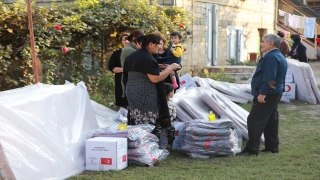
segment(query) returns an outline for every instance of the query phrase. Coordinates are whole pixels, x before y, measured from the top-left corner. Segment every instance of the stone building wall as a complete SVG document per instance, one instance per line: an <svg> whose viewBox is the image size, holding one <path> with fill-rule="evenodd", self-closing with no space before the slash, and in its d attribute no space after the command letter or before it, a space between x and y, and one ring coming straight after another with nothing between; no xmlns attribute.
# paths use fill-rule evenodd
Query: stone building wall
<svg viewBox="0 0 320 180"><path fill-rule="evenodd" d="M243 48L244 54L243 61L247 60L247 54L251 52L258 52L259 46L258 39L259 41L259 33L258 29L264 29L264 34L269 33L275 33L275 0L269 0L268 3L259 3L259 0L243 0L245 1L235 0L177 0L175 5L184 7L188 11L192 12L195 18L190 28L192 35L184 45L188 48L188 52L184 54L182 63L183 67L181 74L188 72L191 66L196 65L201 69L207 66L206 58L208 37L207 36L207 31L208 27L207 20L207 4L218 5L218 33L217 42L218 46L217 53L217 65L226 65L227 53L228 48L227 43L227 30L228 26L241 26L245 31L245 44Z"/></svg>

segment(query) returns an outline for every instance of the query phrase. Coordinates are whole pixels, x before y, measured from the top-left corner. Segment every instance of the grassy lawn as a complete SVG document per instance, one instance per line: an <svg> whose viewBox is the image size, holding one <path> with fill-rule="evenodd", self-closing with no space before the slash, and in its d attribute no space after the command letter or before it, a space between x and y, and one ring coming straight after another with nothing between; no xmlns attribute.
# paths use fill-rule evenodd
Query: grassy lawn
<svg viewBox="0 0 320 180"><path fill-rule="evenodd" d="M154 167L143 167L135 165L130 165L123 170L119 171L98 172L86 171L76 176L69 178L70 180L79 179L90 179L94 180L105 179L119 179L123 180L128 179L144 179L148 180L152 179L179 180L227 179L286 179L290 180L295 179L320 179L320 173L320 104L315 105L311 105L305 102L299 100L295 100L290 103L280 103L279 107L280 121L280 137L279 154L265 153L261 153L257 156L243 157L229 157L205 159L200 159L188 158L182 153L177 151L173 151L166 160L157 162ZM249 111L251 104L241 106ZM263 142L260 147L263 148Z"/></svg>

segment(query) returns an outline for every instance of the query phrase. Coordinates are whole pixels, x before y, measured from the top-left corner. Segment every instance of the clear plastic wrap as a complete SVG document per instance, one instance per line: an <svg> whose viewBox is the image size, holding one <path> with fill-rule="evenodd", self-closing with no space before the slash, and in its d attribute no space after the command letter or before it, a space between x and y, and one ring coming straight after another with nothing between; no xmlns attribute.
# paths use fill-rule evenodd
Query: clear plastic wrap
<svg viewBox="0 0 320 180"><path fill-rule="evenodd" d="M109 127L115 125L119 124L115 122L112 117L116 115L117 112L98 103L92 100L91 99L91 104L93 108L97 121L99 128L104 128Z"/></svg>
<svg viewBox="0 0 320 180"><path fill-rule="evenodd" d="M186 153L186 154L190 153L194 153L198 154L205 155L212 157L230 156L234 156L234 153L231 149L227 150L216 150L204 148L198 147L200 146L195 146L190 144L184 143L183 144L182 142L181 151Z"/></svg>
<svg viewBox="0 0 320 180"><path fill-rule="evenodd" d="M230 135L230 130L229 128L211 129L202 128L194 126L188 126L186 129L186 134L190 135L201 136L211 136L226 137Z"/></svg>
<svg viewBox="0 0 320 180"><path fill-rule="evenodd" d="M229 119L218 119L215 121L211 122L207 120L203 119L199 119L188 122L185 122L185 126L188 127L196 127L210 129L227 128L229 128L233 126L233 122Z"/></svg>
<svg viewBox="0 0 320 180"><path fill-rule="evenodd" d="M130 140L128 140L128 147L130 148L139 147L144 145L150 142L159 142L159 138L155 135L147 132L144 134L143 134L138 138L134 141Z"/></svg>
<svg viewBox="0 0 320 180"><path fill-rule="evenodd" d="M112 126L107 128L103 128L97 129L90 131L86 132L87 136L92 137L125 137L133 141L137 140L137 139L147 132L152 132L155 126L150 124L138 124L140 125L131 126L127 126L127 130L118 130L118 126Z"/></svg>
<svg viewBox="0 0 320 180"><path fill-rule="evenodd" d="M195 122L185 122L185 134L183 140L181 144L181 151L185 153L190 157L199 158L205 158L223 156L233 156L237 153L241 151L242 140L242 136L240 131L231 128L228 120L225 120L225 123L216 123L218 128L214 128L213 123L205 121L199 120L195 120Z"/></svg>
<svg viewBox="0 0 320 180"><path fill-rule="evenodd" d="M186 153L187 156L193 158L197 158L206 159L211 157L207 155L205 155L194 153Z"/></svg>
<svg viewBox="0 0 320 180"><path fill-rule="evenodd" d="M127 125L127 113L128 113L127 109L121 107L117 113L113 116L113 119L115 122L120 124L121 123L126 123Z"/></svg>
<svg viewBox="0 0 320 180"><path fill-rule="evenodd" d="M166 150L160 149L154 149L151 153L136 157L137 156L128 156L128 162L130 163L134 163L140 165L144 165L153 166L158 160L162 160L166 159L169 154L170 153Z"/></svg>
<svg viewBox="0 0 320 180"><path fill-rule="evenodd" d="M128 156L133 157L131 156L137 157L152 153L155 149L159 149L159 147L158 143L154 142L151 142L147 143L139 147L133 148L129 148L128 151Z"/></svg>
<svg viewBox="0 0 320 180"><path fill-rule="evenodd" d="M76 174L83 172L85 169L85 131L98 128L96 117L86 87L82 81L75 86L74 84L58 85L48 85L39 83L34 85L2 92L0 92L0 142L2 149L0 153L0 164L2 164L5 171L0 170L3 177L3 171L8 179L13 179L8 172L11 171L15 179L65 179Z"/></svg>
<svg viewBox="0 0 320 180"><path fill-rule="evenodd" d="M216 141L212 140L204 141L190 141L185 139L184 142L186 144L187 144L203 148L203 149L219 151L224 151L231 150L233 147L234 146L232 141L231 139L225 140L220 140Z"/></svg>

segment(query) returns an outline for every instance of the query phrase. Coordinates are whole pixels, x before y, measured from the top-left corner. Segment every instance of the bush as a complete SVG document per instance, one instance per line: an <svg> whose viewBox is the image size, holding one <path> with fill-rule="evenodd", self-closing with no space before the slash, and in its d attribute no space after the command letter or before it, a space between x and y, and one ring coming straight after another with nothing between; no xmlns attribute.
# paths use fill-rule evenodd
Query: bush
<svg viewBox="0 0 320 180"><path fill-rule="evenodd" d="M119 47L118 40L119 35L123 32L127 32L135 29L139 29L147 33L158 31L167 34L167 32L178 31L184 34L190 21L191 17L186 11L181 8L175 7L164 7L156 5L149 5L149 1L145 0L116 0L112 1L84 0L77 0L72 3L64 3L60 5L53 4L50 8L44 7L33 7L33 21L36 53L43 71L40 71L42 82L48 84L62 84L67 80L76 84L80 81L84 81L90 88L90 93L95 94L99 91L100 77L106 69L109 57L114 50ZM28 19L26 5L23 0L19 0L13 4L0 4L0 91L7 90L33 84L34 80L30 50L30 42L28 26Z"/></svg>
<svg viewBox="0 0 320 180"><path fill-rule="evenodd" d="M225 74L224 72L225 70L223 66L222 68L221 66L220 71L219 73L211 72L209 72L208 69L204 68L201 77L208 78L210 78L214 80L219 81L234 83L235 81L235 79L231 77L230 76L229 74Z"/></svg>

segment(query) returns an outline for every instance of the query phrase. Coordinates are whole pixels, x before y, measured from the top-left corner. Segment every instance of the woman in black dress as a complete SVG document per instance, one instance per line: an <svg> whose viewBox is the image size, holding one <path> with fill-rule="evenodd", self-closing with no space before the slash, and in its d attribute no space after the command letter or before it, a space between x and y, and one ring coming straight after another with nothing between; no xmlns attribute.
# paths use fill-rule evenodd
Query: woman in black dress
<svg viewBox="0 0 320 180"><path fill-rule="evenodd" d="M120 56L122 51L122 49L121 49L114 51L110 58L108 66L109 70L115 73L114 79L115 83L115 105L119 107L127 108L128 103L126 98L121 96L123 91L122 92L121 80L123 69L121 66ZM129 42L127 39L129 35L127 34L123 34L120 38L123 49L127 44L128 46Z"/></svg>
<svg viewBox="0 0 320 180"><path fill-rule="evenodd" d="M170 125L169 115L164 86L164 80L172 70L175 70L181 66L175 63L167 66L162 72L160 69L156 60L152 55L158 53L161 36L154 34L149 34L137 37L137 41L141 42L141 49L134 52L127 57L124 64L123 79L125 86L125 92L128 102L128 125L147 124L151 124L164 127ZM160 132L152 132L158 136Z"/></svg>

